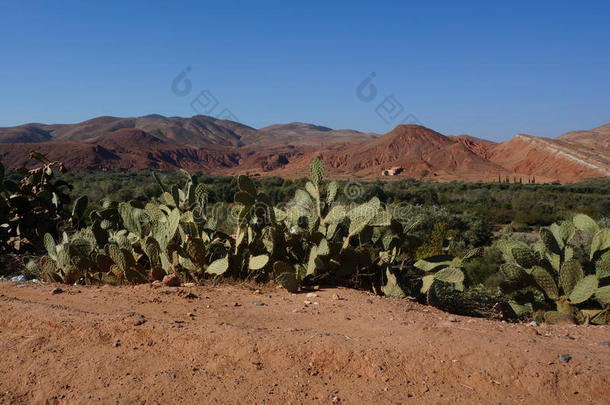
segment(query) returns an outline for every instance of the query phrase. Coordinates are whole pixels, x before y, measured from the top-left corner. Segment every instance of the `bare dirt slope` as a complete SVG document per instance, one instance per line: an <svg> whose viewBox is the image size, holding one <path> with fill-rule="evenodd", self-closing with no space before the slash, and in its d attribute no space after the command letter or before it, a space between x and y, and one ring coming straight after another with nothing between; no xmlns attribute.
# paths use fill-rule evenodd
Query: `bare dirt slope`
<svg viewBox="0 0 610 405"><path fill-rule="evenodd" d="M417 125L401 125L384 135L369 141L338 152L323 154L323 160L328 162L330 167L329 173L335 170L342 170L356 176L360 175L369 178L379 177L383 169L388 169L393 166L402 168L405 176L417 178L423 177L443 181L448 181L455 178L472 181L497 179L499 175L505 175L510 174L506 169L487 160L473 151L463 143L450 138L428 128Z"/></svg>
<svg viewBox="0 0 610 405"><path fill-rule="evenodd" d="M574 144L581 145L592 149L606 151L606 153L610 152L610 123L590 130L573 131L566 133L558 137L557 139Z"/></svg>
<svg viewBox="0 0 610 405"><path fill-rule="evenodd" d="M573 144L560 139L552 139L519 134L509 141L495 146L491 149L490 160L516 173L527 173L541 178L552 179L559 179L563 182L594 177L610 177L610 157L607 150L582 147L578 148Z"/></svg>
<svg viewBox="0 0 610 405"><path fill-rule="evenodd" d="M414 178L432 181L495 181L508 178L514 181L534 176L537 182L574 181L591 177L610 177L610 124L590 130L567 133L556 139L519 135L509 141L498 144L468 135L447 136L419 125L401 125L382 135L346 129L335 130L322 126L298 122L279 124L257 129L236 122L198 115L188 118L154 115L126 118L104 116L73 124L28 124L0 129L0 162L8 168L33 167L38 163L27 158L32 149L65 163L68 170L104 169L143 169L205 171L213 174L230 175L248 173L259 176L303 177L313 157L321 157L327 164L327 177L338 179L384 180ZM396 176L383 177L383 172L394 167L400 168Z"/></svg>
<svg viewBox="0 0 610 405"><path fill-rule="evenodd" d="M0 403L125 403L129 404L214 403L353 403L576 404L606 404L610 395L610 348L606 343L610 338L608 327L518 325L454 316L404 300L394 300L343 289L321 290L312 298L269 289L259 293L245 288L225 286L213 287L91 287L61 286L63 293L51 293L56 286L0 282ZM560 362L561 353L571 355L570 362Z"/></svg>

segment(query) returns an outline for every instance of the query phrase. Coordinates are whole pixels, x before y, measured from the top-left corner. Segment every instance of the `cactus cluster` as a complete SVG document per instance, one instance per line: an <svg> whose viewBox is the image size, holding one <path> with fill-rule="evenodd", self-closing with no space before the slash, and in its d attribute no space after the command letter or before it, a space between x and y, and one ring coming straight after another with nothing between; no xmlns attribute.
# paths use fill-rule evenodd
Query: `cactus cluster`
<svg viewBox="0 0 610 405"><path fill-rule="evenodd" d="M249 176L236 176L237 191L233 202L222 205L225 210L207 210L208 189L185 171L185 184L168 187L154 174L162 193L150 201L104 202L97 208L90 206L86 197L77 198L69 211L69 198L61 191L69 185L52 180L54 164L35 154L45 165L39 170L25 171L21 186L6 180L0 182L0 218L8 223L0 227L0 237L6 242L5 232L24 232L31 217L60 218L67 226L63 229L56 221L39 224L37 229L47 254L39 260L25 259L25 266L45 280L66 283L136 283L162 280L166 275L174 274L184 281L206 278L229 277L262 281L272 280L294 293L307 284L329 283L363 287L388 296L421 298L429 304L457 312L456 305L469 308L470 313L496 314L499 301L507 304L515 317L533 314L536 318L552 322L567 318L582 322L607 323L610 319L610 229L602 229L588 216L580 214L569 220L540 230L540 240L533 246L510 240L497 241L504 263L499 268L505 300L479 286L473 286L465 269L466 264L483 253L483 248L472 249L459 257L449 255L443 239L435 242L434 252L443 254L425 258L421 240L411 233L419 222L395 217L395 206L384 204L376 197L357 204L341 192L337 182L324 180L324 165L318 157L310 163L310 179L285 206L277 207ZM571 243L578 233L590 235L590 248L585 257ZM415 254L423 258L413 263ZM0 180L4 177L0 165ZM54 229L45 228L51 222Z"/></svg>
<svg viewBox="0 0 610 405"><path fill-rule="evenodd" d="M57 237L61 230L83 223L89 200L84 196L79 198L70 211L71 199L69 193L73 186L58 178L57 172L64 173L65 169L62 163L57 161L51 161L42 154L32 151L29 158L36 161L41 165L33 169L20 168L15 173L22 178L18 181L10 179L6 176L4 165L0 164L0 252L13 251L35 251L45 233L50 232Z"/></svg>
<svg viewBox="0 0 610 405"><path fill-rule="evenodd" d="M36 264L30 259L26 259L26 264L30 269L38 271L43 279L68 283L133 283L163 279L165 275L173 273L185 278L198 279L202 273L219 255L218 250L226 251L229 244L216 240L214 220L204 216L204 211L198 203L204 204L206 196L205 187L196 184L189 174L184 189L174 185L171 194L164 191L157 200L146 203L135 201L117 203L108 201L103 201L100 209L91 211L86 226L69 236L65 231L58 243L51 233L44 234L44 243L48 254ZM80 198L74 205L73 217L78 219L78 224L86 222L83 218L85 202Z"/></svg>
<svg viewBox="0 0 610 405"><path fill-rule="evenodd" d="M44 279L69 283L79 282L88 283L132 283L162 279L166 274L176 274L184 279L226 276L263 281L273 279L291 291L296 291L305 283L342 280L353 283L369 282L371 287L389 295L404 295L397 284L390 293L391 282L400 271L412 248L401 223L394 220L391 207L384 207L376 197L362 204L351 203L345 199L341 200L337 182L324 182L324 167L321 160L315 158L311 165L311 179L303 189L297 190L292 201L281 209L274 205L266 194L259 191L251 178L243 175L236 178L238 189L233 202L227 209L236 214L233 229L226 233L217 228L220 219L206 212L207 190L187 173L184 187L172 186L170 190L156 177L162 192L159 198L146 203L141 201L115 202L105 201L84 220L85 200L78 200L72 213L81 229L71 234L64 233L59 237L49 233L44 236L47 255L37 263L26 259L28 267L36 267Z"/></svg>
<svg viewBox="0 0 610 405"><path fill-rule="evenodd" d="M358 204L340 198L338 184L334 181L323 183L324 167L321 160L315 158L310 165L311 181L307 182L304 190L298 190L286 209L284 222L288 232L285 233L286 251L288 259L274 265L277 275L276 281L292 291L305 280L313 282L327 281L360 284L369 281L371 287L391 296L406 296L396 282L394 272L400 270L400 266L407 258L406 254L409 241L405 236L403 226L393 218L392 207L384 207L379 199L374 197L366 203Z"/></svg>
<svg viewBox="0 0 610 405"><path fill-rule="evenodd" d="M522 242L501 239L498 243L505 261L499 269L504 279L503 291L519 298L510 302L512 308L518 316L534 312L538 319L553 322L565 319L586 323L607 324L610 320L609 304L610 295L610 229L600 229L591 218L583 214L578 214L570 221L565 221L540 230L540 240L532 247ZM577 232L592 234L590 250L588 256L579 260L575 256L574 247L570 244Z"/></svg>

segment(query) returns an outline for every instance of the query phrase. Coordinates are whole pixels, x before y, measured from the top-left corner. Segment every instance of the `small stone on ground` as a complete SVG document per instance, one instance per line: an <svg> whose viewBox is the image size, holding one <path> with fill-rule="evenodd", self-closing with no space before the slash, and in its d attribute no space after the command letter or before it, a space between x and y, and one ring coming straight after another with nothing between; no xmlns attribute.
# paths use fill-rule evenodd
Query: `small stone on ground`
<svg viewBox="0 0 610 405"><path fill-rule="evenodd" d="M172 274L164 276L163 281L162 280L163 285L170 287L176 287L180 286L180 279L175 274Z"/></svg>

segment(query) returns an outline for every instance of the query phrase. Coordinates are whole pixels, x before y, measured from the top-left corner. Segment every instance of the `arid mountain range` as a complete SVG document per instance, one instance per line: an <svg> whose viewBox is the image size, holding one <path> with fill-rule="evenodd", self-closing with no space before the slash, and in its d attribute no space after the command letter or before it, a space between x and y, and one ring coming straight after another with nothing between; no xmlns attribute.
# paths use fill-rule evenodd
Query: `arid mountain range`
<svg viewBox="0 0 610 405"><path fill-rule="evenodd" d="M537 182L559 181L567 182L596 177L610 177L610 124L589 130L569 132L556 138L545 138L519 134L507 142L497 143L465 135L446 136L425 127L416 125L402 125L383 135L347 130L334 130L326 127L301 123L280 124L257 129L236 122L201 116L186 118L151 115L137 118L100 117L75 124L28 124L0 129L0 160L7 168L33 165L28 159L29 151L36 150L55 160L61 160L71 170L100 169L137 169L146 168L168 170L183 168L189 170L231 175L241 173L265 176L306 177L308 164L317 155L326 163L328 177L351 179L396 179L412 177L433 181L496 181L500 178L520 179L525 182L534 177Z"/></svg>

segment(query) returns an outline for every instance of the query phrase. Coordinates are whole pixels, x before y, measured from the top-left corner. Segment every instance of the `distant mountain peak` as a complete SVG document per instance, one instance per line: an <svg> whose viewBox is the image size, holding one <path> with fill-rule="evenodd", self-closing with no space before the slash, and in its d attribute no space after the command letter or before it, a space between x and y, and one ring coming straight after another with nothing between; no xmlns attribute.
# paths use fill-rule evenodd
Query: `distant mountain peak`
<svg viewBox="0 0 610 405"><path fill-rule="evenodd" d="M600 151L606 151L606 153L610 152L610 124L606 124L589 130L584 130L568 132L558 137L557 140L567 142L576 145L584 146L590 148Z"/></svg>
<svg viewBox="0 0 610 405"><path fill-rule="evenodd" d="M154 114L143 115L145 116L139 117L141 118L158 119L164 119L168 118L160 114L152 113Z"/></svg>
<svg viewBox="0 0 610 405"><path fill-rule="evenodd" d="M333 131L333 129L328 127L313 124L309 123L297 122L290 122L292 123L280 124L276 124L265 127L260 129L260 131L276 131L280 130L301 131L305 130L308 131L317 131L324 132Z"/></svg>

